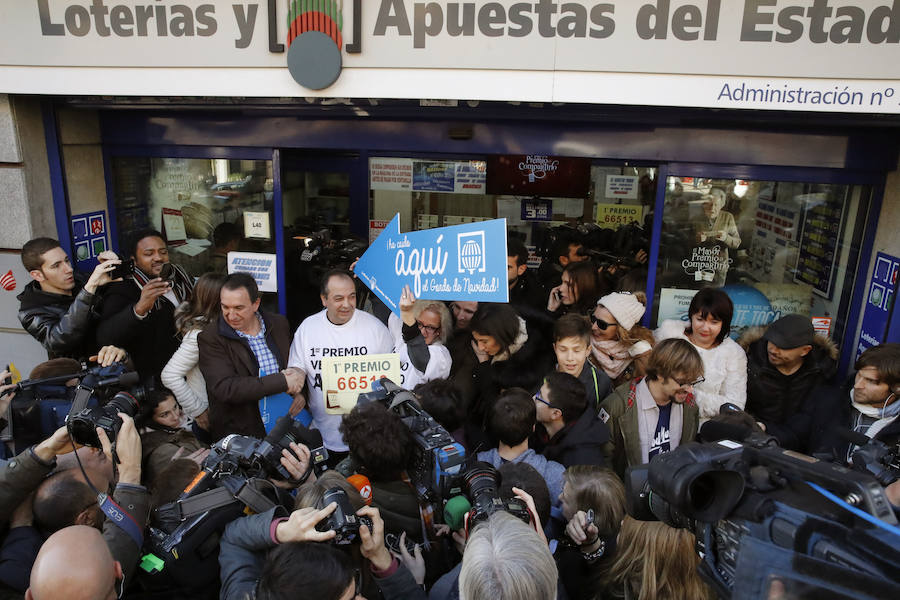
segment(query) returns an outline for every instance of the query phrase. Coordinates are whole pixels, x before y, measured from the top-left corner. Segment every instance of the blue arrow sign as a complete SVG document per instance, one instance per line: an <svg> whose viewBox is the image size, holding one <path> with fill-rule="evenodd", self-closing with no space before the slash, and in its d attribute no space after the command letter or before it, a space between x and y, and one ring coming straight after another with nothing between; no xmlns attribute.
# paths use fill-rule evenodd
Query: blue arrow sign
<svg viewBox="0 0 900 600"><path fill-rule="evenodd" d="M499 219L406 233L401 233L398 213L355 265L354 273L399 317L398 304L403 287L408 284L416 297L434 300L461 300L485 302L508 302L506 251L506 219Z"/></svg>

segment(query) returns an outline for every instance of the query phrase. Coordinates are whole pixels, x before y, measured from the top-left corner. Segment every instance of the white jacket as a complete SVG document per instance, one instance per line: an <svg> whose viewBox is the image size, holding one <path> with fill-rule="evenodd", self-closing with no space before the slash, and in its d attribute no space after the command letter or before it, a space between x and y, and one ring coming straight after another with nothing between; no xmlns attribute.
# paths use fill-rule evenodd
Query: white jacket
<svg viewBox="0 0 900 600"><path fill-rule="evenodd" d="M202 329L196 328L186 333L181 344L164 368L161 373L161 379L163 384L172 391L187 415L193 419L208 409L208 401L206 384L198 365L199 357L198 335Z"/></svg>
<svg viewBox="0 0 900 600"><path fill-rule="evenodd" d="M694 387L694 397L700 411L701 423L718 414L720 407L728 401L743 409L746 403L747 381L747 357L742 348L727 335L721 344L710 349L704 349L694 345L704 363L704 382ZM687 324L679 320L665 320L654 333L654 338L658 341L670 338L680 338L690 341L683 332Z"/></svg>

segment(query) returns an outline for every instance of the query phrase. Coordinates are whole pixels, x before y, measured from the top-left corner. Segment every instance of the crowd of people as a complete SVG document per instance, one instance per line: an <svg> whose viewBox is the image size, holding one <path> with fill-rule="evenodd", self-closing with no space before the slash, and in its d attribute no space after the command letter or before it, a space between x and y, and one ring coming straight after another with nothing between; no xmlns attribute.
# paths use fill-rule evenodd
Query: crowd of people
<svg viewBox="0 0 900 600"><path fill-rule="evenodd" d="M849 380L835 383L837 348L802 315L785 315L766 327L730 338L733 303L723 290L707 286L693 296L686 321L664 321L654 332L643 326L646 308L640 267L625 276L594 265L575 239L560 239L539 270L528 270L526 247L514 236L507 240L509 303L492 304L460 299L449 303L418 298L406 287L387 323L358 307L353 273L334 269L324 274L319 292L323 310L306 318L293 333L285 317L262 310L259 290L251 275L206 273L196 280L170 261L165 238L159 231L141 230L125 251L134 268L121 276L121 258L107 251L89 277L75 271L57 240L38 238L24 245L21 260L33 279L19 297L21 325L46 348L50 359L31 372L32 379L79 373L84 363L125 363L152 384L133 415L122 411L115 440L98 427L99 448L75 446L64 426L28 447L16 447L0 467L3 541L0 550L0 597L35 599L183 598L346 600L356 598L506 599L713 598L699 574L693 533L626 515L625 471L695 440L704 421L739 415L748 428L775 438L781 447L847 464L856 446L837 433L842 428L891 444L900 443L900 344L882 344L862 353ZM311 448L294 442L282 452L281 463L290 477L277 481L279 502L270 510L233 518L197 553L204 561L154 569L147 566L148 525L154 510L177 499L201 471L213 444L231 434L265 438L270 404L299 419L307 410L327 452L326 468L311 473ZM413 434L397 413L379 402L359 404L346 414L333 414L323 384L323 358L398 353L404 386L472 459L498 470L499 498L524 507L525 520L507 512L454 511L455 498L427 502L408 476L416 458ZM341 506L329 500L337 490L345 493L358 520L358 535L349 543L334 543L339 533L324 526ZM5 415L16 393L5 372L0 387L0 415ZM888 499L900 510L900 486L887 486Z"/></svg>

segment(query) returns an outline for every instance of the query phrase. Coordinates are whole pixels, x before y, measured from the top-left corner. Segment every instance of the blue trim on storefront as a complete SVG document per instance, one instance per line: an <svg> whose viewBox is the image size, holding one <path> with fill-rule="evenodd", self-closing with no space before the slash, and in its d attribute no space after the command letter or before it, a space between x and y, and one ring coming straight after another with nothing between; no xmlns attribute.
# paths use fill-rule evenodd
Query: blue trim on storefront
<svg viewBox="0 0 900 600"><path fill-rule="evenodd" d="M273 167L273 189L274 235L276 251L277 286L282 292L286 290L286 262L284 248L284 233L283 202L281 172L281 152L277 149L273 149L271 155ZM287 312L287 293L277 293L278 311L283 315Z"/></svg>
<svg viewBox="0 0 900 600"><path fill-rule="evenodd" d="M66 191L62 160L54 104L49 100L42 100L41 105L42 116L49 169L49 180L51 188L52 202L57 233L57 238L61 246L71 257L75 257L71 234L69 209L66 195Z"/></svg>
<svg viewBox="0 0 900 600"><path fill-rule="evenodd" d="M667 163L659 166L656 187L656 195L654 207L654 215L651 236L646 293L646 307L642 321L644 327L650 328L652 323L655 292L662 229L664 205L669 169Z"/></svg>
<svg viewBox="0 0 900 600"><path fill-rule="evenodd" d="M839 376L846 374L855 361L857 337L857 329L860 323L860 318L865 305L870 264L873 257L874 244L878 225L878 218L881 212L885 187L883 178L880 184L873 186L869 212L862 238L859 261L850 304L848 324L852 324L852 330L846 331L841 344L838 371ZM886 342L890 340L890 328ZM894 305L896 310L897 301Z"/></svg>

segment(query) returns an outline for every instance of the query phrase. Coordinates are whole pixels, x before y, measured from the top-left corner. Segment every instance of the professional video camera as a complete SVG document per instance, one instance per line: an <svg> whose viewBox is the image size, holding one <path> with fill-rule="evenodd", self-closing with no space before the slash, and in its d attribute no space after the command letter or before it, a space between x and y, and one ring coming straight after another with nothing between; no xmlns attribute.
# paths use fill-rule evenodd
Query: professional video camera
<svg viewBox="0 0 900 600"><path fill-rule="evenodd" d="M851 431L844 431L839 434L857 447L851 454L851 465L854 470L868 473L875 477L880 484L886 486L900 479L900 442L892 447L877 440L871 439L862 434Z"/></svg>
<svg viewBox="0 0 900 600"><path fill-rule="evenodd" d="M48 437L66 422L76 442L89 446L100 447L95 430L97 426L103 427L110 439L114 440L121 423L116 412L123 412L133 416L141 402L153 387L149 383L142 386L138 373L128 370L124 364L118 362L106 367L83 368L77 372L45 378L21 381L15 389L15 394L9 408L11 429L9 437L15 441L17 448L23 448L35 444ZM73 380L78 382L76 386L66 385Z"/></svg>
<svg viewBox="0 0 900 600"><path fill-rule="evenodd" d="M293 503L291 498L266 479L288 480L298 485L306 480L311 472L322 473L328 456L318 431L308 429L299 422L286 416L279 418L264 440L233 434L214 444L198 475L185 489L176 501L159 507L152 514L147 543L149 551L142 564L148 572L167 571L175 582L195 588L211 583L217 574L217 553L220 535L226 525L249 510L258 513L264 512L279 504L290 507ZM311 453L309 469L299 480L293 481L280 462L283 449L289 448L291 442L306 444Z"/></svg>
<svg viewBox="0 0 900 600"><path fill-rule="evenodd" d="M372 391L359 396L359 403L377 401L385 403L388 409L396 412L412 433L415 444L415 453L408 474L421 499L439 506L443 500L460 493L462 481L460 477L462 467L465 461L465 450L437 421L421 408L414 394L396 385L389 379L385 377L372 384Z"/></svg>
<svg viewBox="0 0 900 600"><path fill-rule="evenodd" d="M590 257L600 267L607 267L611 266L633 268L642 266L633 259L641 248L649 253L650 241L645 229L640 224L634 223L622 225L616 229L602 228L593 223L580 223L576 225L567 224L546 229L541 240L538 244L538 254L545 260L552 260L556 258L549 255L560 241L579 244L583 247L579 251L580 255Z"/></svg>
<svg viewBox="0 0 900 600"><path fill-rule="evenodd" d="M900 582L900 528L881 487L873 477L771 445L771 440L753 436L744 444L725 439L709 444L692 443L652 458L649 467L630 468L625 476L630 515L640 519L657 518L671 526L689 529L695 534L701 562L699 571L721 597L740 599L770 598L776 591L788 598L884 598L893 596Z"/></svg>

